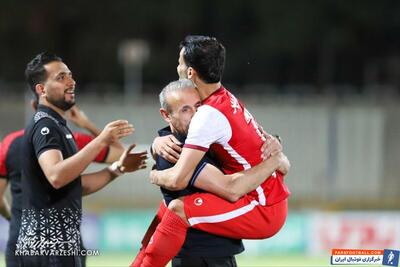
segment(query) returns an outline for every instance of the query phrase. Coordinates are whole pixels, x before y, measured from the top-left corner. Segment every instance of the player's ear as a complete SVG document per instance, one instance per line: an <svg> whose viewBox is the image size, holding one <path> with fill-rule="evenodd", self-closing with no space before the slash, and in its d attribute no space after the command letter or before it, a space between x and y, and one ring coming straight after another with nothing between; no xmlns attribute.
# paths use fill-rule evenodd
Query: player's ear
<svg viewBox="0 0 400 267"><path fill-rule="evenodd" d="M188 79L194 78L193 77L196 72L192 67L188 67L187 71L187 75Z"/></svg>
<svg viewBox="0 0 400 267"><path fill-rule="evenodd" d="M168 123L170 123L171 119L170 121L170 116L169 112L165 109L164 108L160 108L160 113L163 119Z"/></svg>
<svg viewBox="0 0 400 267"><path fill-rule="evenodd" d="M43 84L39 83L35 85L35 89L36 93L39 97L43 95L45 95L45 89Z"/></svg>

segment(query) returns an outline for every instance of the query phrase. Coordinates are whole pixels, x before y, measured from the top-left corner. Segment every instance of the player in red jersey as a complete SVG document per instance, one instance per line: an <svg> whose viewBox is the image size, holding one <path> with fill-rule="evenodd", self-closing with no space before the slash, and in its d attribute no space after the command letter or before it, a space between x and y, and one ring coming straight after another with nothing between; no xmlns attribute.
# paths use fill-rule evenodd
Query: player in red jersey
<svg viewBox="0 0 400 267"><path fill-rule="evenodd" d="M289 163L284 155L280 153L281 157L274 157L262 162L253 168L242 172L226 175L211 168L203 169L207 164L214 164L211 154L207 154L197 166L189 185L184 190L172 191L161 188L165 201L161 202L158 212L145 235L142 241L142 246L131 267L141 266L150 239L163 216L167 205L174 199L204 190L212 193L231 202L235 202L245 194L254 190L270 175L280 166L283 170ZM199 95L192 82L187 79L180 79L167 85L160 94L160 102L162 107L159 112L169 125L158 133L166 137L158 137L152 146L157 155L155 159L157 170L161 170L171 168L175 162L168 162L170 148L174 146L168 142L172 140L184 144L189 127L190 122L197 109L201 104ZM226 266L237 266L231 257L221 257L231 255L235 251L230 243L221 242L221 238L192 228L187 232L186 239L181 251L172 261L172 266ZM265 134L267 140L261 149L266 159L272 153L278 153L282 151L282 146L277 139ZM199 233L194 237L194 232ZM201 173L201 177L196 177ZM172 135L167 135L172 132Z"/></svg>
<svg viewBox="0 0 400 267"><path fill-rule="evenodd" d="M210 150L225 173L229 174L249 169L262 161L260 148L265 140L254 118L236 98L222 86L221 80L225 62L225 48L214 38L203 36L188 36L181 44L181 48L177 70L180 78L189 78L195 84L203 104L193 117L189 127L188 136L179 159L174 167L161 171L152 171L150 178L152 183L171 190L178 190L185 187L192 176L195 168L206 152ZM290 194L283 180L283 174L277 170L256 189L233 203L229 202L209 193L197 193L172 201L146 250L142 266L164 266L179 250L185 238L187 227L191 227L215 234L233 238L262 239L270 237L277 233L284 224L287 214L287 199ZM213 167L208 164L204 169Z"/></svg>

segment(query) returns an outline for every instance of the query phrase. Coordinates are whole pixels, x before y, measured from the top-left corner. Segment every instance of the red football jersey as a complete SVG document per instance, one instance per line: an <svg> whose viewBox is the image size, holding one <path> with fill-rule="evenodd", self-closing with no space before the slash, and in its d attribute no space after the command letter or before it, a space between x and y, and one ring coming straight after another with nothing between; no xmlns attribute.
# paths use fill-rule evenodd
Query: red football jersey
<svg viewBox="0 0 400 267"><path fill-rule="evenodd" d="M221 165L222 170L228 174L248 169L258 164L262 161L261 154L261 148L265 140L261 132L255 119L237 99L236 97L223 87L222 87L203 101L203 104L194 115L190 124L188 135L184 147L195 149L206 151L210 149L213 155ZM279 172L275 172L265 182L254 191L248 194L257 198L261 205L272 205L285 199L291 194L283 181L283 175Z"/></svg>

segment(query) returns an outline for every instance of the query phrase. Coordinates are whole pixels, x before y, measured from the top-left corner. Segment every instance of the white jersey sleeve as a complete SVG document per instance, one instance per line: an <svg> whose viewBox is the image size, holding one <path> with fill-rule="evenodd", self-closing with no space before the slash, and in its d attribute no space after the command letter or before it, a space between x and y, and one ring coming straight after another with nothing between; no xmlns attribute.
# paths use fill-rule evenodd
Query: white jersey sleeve
<svg viewBox="0 0 400 267"><path fill-rule="evenodd" d="M232 130L229 122L225 115L217 109L208 105L201 106L193 117L190 124L187 138L185 142L185 147L207 151L212 143L217 143L222 144L228 142L231 138L232 134Z"/></svg>

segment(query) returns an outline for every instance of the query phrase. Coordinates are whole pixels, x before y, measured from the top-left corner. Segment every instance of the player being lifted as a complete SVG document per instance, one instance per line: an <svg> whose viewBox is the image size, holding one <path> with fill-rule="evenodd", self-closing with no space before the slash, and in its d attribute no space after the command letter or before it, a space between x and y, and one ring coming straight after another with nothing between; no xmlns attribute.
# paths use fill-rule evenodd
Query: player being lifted
<svg viewBox="0 0 400 267"><path fill-rule="evenodd" d="M148 229L142 241L142 246L131 267L141 266L145 252L151 237L163 216L169 203L174 199L204 190L215 194L231 202L235 202L245 194L257 188L265 178L273 173L278 166L289 165L286 157L276 157L268 159L249 171L228 175L208 169L203 169L207 163L214 164L211 154L207 153L198 165L187 187L181 190L173 191L161 188L164 198L154 219ZM197 109L201 104L199 95L192 82L187 79L180 79L167 85L160 93L160 114L169 126L162 129L158 132L160 136L156 138L152 145L156 162L156 170L162 170L171 168L179 157L180 148L177 144L181 145L185 142L190 122ZM172 266L183 267L219 266L232 267L237 266L234 255L244 250L241 240L235 239L230 239L201 231L191 227L187 233L185 241L182 248L172 261ZM278 153L282 151L282 147L278 140L265 133L267 140L262 148L265 159L272 153ZM178 149L175 154L170 148ZM197 177L200 172L202 177Z"/></svg>
<svg viewBox="0 0 400 267"><path fill-rule="evenodd" d="M225 62L225 48L214 38L203 36L187 36L180 45L179 64L177 68L180 78L188 78L194 83L202 101L202 105L192 119L190 124L187 138L179 159L173 168L161 171L152 171L150 178L152 183L171 190L179 190L186 187L196 167L207 151L211 151L224 173L231 174L249 169L262 162L261 148L265 140L259 127L254 118L236 98L222 86L221 80ZM287 214L287 199L290 193L284 182L283 173L277 169L257 188L233 203L224 200L211 193L196 193L171 201L145 252L142 266L165 266L168 262L179 250L185 238L187 228L191 227L214 234L234 238L259 239L269 238L277 233L284 224ZM214 172L216 176L220 174L219 170L210 164L206 164L197 179L206 171L210 174ZM280 156L275 154L271 158Z"/></svg>

